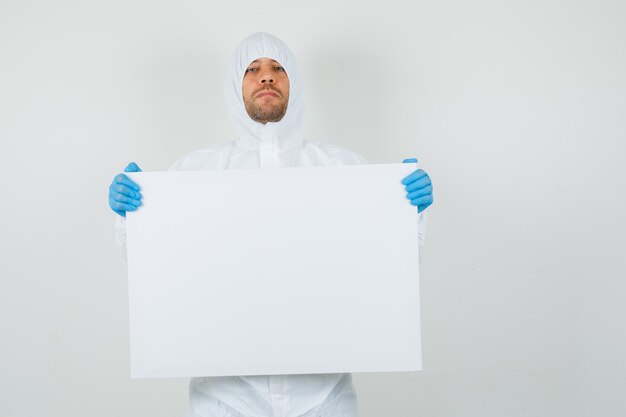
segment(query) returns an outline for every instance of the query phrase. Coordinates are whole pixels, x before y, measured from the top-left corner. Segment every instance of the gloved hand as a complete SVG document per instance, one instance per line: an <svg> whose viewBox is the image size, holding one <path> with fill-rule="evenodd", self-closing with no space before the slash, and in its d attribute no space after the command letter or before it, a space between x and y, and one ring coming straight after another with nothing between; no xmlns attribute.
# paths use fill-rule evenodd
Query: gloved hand
<svg viewBox="0 0 626 417"><path fill-rule="evenodd" d="M125 217L127 211L135 211L142 204L141 201L140 187L133 181L125 175L120 173L114 177L114 179L109 188L109 205L112 210L119 215ZM132 161L124 170L124 172L141 172L141 170L137 164Z"/></svg>
<svg viewBox="0 0 626 417"><path fill-rule="evenodd" d="M433 195L432 193L433 189L431 180L427 173L421 169L417 169L417 170L405 177L402 182L405 186L407 193L406 197L410 200L411 204L417 207L418 212L422 212L433 203ZM403 160L403 163L416 163L418 162L416 158L411 158Z"/></svg>

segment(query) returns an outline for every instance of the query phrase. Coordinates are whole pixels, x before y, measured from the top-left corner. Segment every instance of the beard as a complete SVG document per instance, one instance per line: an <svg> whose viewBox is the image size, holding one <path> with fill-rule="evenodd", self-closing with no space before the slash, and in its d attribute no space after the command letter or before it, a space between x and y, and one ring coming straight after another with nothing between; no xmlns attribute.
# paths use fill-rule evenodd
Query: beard
<svg viewBox="0 0 626 417"><path fill-rule="evenodd" d="M264 124L268 122L279 122L284 116L287 109L287 103L272 104L268 103L258 104L252 99L244 101L246 111L253 120Z"/></svg>

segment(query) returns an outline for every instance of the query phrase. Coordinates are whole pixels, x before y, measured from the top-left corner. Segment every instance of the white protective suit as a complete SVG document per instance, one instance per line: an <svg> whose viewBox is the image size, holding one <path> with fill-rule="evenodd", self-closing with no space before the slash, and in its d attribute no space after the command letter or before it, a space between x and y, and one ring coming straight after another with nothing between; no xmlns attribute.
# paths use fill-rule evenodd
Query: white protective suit
<svg viewBox="0 0 626 417"><path fill-rule="evenodd" d="M227 144L216 145L187 154L174 163L171 170L241 169L304 166L325 166L359 164L368 163L365 159L357 154L336 146L303 140L303 113L304 109L303 84L294 56L282 41L266 33L256 33L243 40L237 48L231 61L225 85L225 97L228 109L238 128L239 138ZM357 417L357 401L350 374L312 374L308 375L282 375L192 378L190 382L190 409L187 417ZM252 120L246 112L242 96L242 82L246 69L251 62L259 58L272 58L285 68L290 84L290 91L287 112L280 122L262 124ZM121 249L125 253L125 226L123 217L118 217L116 238ZM425 232L425 218L422 212L419 216L419 230L420 248ZM397 198L405 198L400 193Z"/></svg>

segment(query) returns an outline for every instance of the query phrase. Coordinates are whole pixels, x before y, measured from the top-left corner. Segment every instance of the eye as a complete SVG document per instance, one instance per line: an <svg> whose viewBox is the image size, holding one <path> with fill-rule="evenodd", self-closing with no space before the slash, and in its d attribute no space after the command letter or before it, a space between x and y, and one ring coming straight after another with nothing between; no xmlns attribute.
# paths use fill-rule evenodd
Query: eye
<svg viewBox="0 0 626 417"><path fill-rule="evenodd" d="M246 69L246 73L250 72L254 72L258 70L258 68L254 67Z"/></svg>
<svg viewBox="0 0 626 417"><path fill-rule="evenodd" d="M283 67L281 66L275 66L274 69L278 71L285 71Z"/></svg>

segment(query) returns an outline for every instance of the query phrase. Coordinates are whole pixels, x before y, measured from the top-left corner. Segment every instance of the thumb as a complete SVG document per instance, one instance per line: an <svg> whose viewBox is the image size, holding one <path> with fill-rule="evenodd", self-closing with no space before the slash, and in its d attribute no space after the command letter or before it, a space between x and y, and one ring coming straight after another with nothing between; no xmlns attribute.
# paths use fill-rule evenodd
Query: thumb
<svg viewBox="0 0 626 417"><path fill-rule="evenodd" d="M142 172L142 171L138 165L134 162L130 162L124 170L124 172Z"/></svg>

